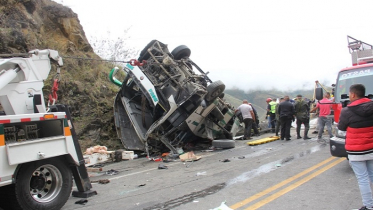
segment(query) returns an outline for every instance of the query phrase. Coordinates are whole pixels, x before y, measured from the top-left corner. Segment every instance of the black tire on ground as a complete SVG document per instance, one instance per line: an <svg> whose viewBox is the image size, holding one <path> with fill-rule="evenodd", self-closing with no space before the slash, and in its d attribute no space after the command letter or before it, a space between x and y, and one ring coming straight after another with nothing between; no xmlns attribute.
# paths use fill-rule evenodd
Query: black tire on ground
<svg viewBox="0 0 373 210"><path fill-rule="evenodd" d="M17 173L16 182L12 187L13 191L9 192L9 196L12 197L11 201L12 209L44 210L54 210L61 209L70 196L72 188L72 173L69 167L59 158L51 158L47 159L23 164Z"/></svg>
<svg viewBox="0 0 373 210"><path fill-rule="evenodd" d="M205 100L209 102L213 101L214 100L222 94L225 89L225 85L222 81L218 80L210 84L207 88L207 94L205 96Z"/></svg>
<svg viewBox="0 0 373 210"><path fill-rule="evenodd" d="M181 45L177 47L170 53L173 55L174 59L179 60L183 58L187 57L189 58L191 54L191 50L186 46L185 45Z"/></svg>
<svg viewBox="0 0 373 210"><path fill-rule="evenodd" d="M226 139L224 140L213 140L212 142L212 146L214 146L216 148L220 148L224 149L233 148L235 147L235 142L234 140L230 140Z"/></svg>

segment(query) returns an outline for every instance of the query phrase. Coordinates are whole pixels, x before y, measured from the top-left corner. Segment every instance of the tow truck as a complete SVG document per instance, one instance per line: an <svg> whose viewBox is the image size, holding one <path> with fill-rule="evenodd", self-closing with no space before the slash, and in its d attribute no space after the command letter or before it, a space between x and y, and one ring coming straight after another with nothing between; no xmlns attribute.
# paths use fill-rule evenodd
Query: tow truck
<svg viewBox="0 0 373 210"><path fill-rule="evenodd" d="M60 70L63 65L62 58L56 50L44 49L46 50L33 50L27 53L15 54L0 54L0 106L4 109L0 113L0 209L35 209L42 210L61 209L71 194L76 197L89 197L98 193L90 189L92 188L85 165L84 160L68 107L61 104L56 104ZM53 62L57 65L57 72L55 77L52 92L49 96L48 105L45 105L42 89L52 67ZM78 190L72 192L73 178Z"/></svg>
<svg viewBox="0 0 373 210"><path fill-rule="evenodd" d="M347 106L350 103L348 95L349 93L349 87L354 84L363 84L366 89L366 97L373 100L373 82L372 84L373 76L373 46L347 35L348 46L352 59L352 66L342 69L339 73L336 80L336 84L332 84L333 88L332 94L334 95L334 101L332 104L332 108L334 111L334 122L338 124L340 115L342 108ZM335 132L335 136L330 139L330 151L332 156L341 157L348 157L345 149L345 141L346 131L339 131L335 123L333 127ZM316 98L321 101L323 94L322 88L316 88Z"/></svg>

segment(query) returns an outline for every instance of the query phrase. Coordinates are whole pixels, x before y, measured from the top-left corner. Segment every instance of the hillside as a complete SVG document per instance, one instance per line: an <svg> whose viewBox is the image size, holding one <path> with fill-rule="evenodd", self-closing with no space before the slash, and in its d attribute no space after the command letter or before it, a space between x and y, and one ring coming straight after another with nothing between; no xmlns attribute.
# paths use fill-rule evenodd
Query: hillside
<svg viewBox="0 0 373 210"><path fill-rule="evenodd" d="M108 64L99 61L100 58L94 53L92 48L86 37L77 15L71 9L50 0L0 0L0 54L17 53L24 53L34 49L51 49L58 50L64 61L64 66L61 70L61 81L59 87L57 103L66 104L71 108L73 121L83 149L89 145L102 144L106 145L113 149L123 147L117 138L113 123L113 111L112 106L115 94L119 89L108 81L108 73L112 67ZM49 95L52 83L50 78L45 84L43 91L46 98ZM95 60L73 59L70 57L83 57ZM50 76L54 75L55 69L52 69Z"/></svg>

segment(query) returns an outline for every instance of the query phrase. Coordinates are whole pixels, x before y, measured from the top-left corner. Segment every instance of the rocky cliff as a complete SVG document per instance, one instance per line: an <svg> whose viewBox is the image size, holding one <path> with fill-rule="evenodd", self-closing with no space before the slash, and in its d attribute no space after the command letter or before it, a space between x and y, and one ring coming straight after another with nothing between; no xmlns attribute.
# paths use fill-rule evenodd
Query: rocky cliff
<svg viewBox="0 0 373 210"><path fill-rule="evenodd" d="M0 0L0 54L27 52L33 49L51 49L58 50L61 56L64 57L64 66L61 70L62 77L60 85L58 103L70 105L77 133L80 138L83 150L86 146L98 144L105 145L116 149L121 147L120 141L117 139L113 122L113 113L112 106L115 94L119 90L107 80L107 76L112 66L98 61L99 57L94 52L86 37L77 15L71 9L50 0ZM49 95L52 83L50 80L45 82L44 93L45 97ZM83 57L97 60L72 59L71 57Z"/></svg>

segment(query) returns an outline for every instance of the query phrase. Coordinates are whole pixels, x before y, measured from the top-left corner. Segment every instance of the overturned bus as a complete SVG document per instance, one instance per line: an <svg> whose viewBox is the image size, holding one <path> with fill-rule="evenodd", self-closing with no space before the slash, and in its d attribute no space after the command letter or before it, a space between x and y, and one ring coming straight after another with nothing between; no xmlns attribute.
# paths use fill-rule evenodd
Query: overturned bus
<svg viewBox="0 0 373 210"><path fill-rule="evenodd" d="M146 151L149 158L154 157L164 152L170 152L175 155L182 153L184 147L204 142L216 147L227 148L235 147L233 137L242 126L234 114L234 108L223 100L225 86L223 82L219 81L212 82L205 72L190 59L191 51L186 45L177 46L171 53L168 49L167 45L154 39L142 50L138 59L133 59L124 67L125 77L122 82L115 78L115 74L120 70L117 66L110 72L109 79L120 88L114 103L114 115L117 134L126 150Z"/></svg>

